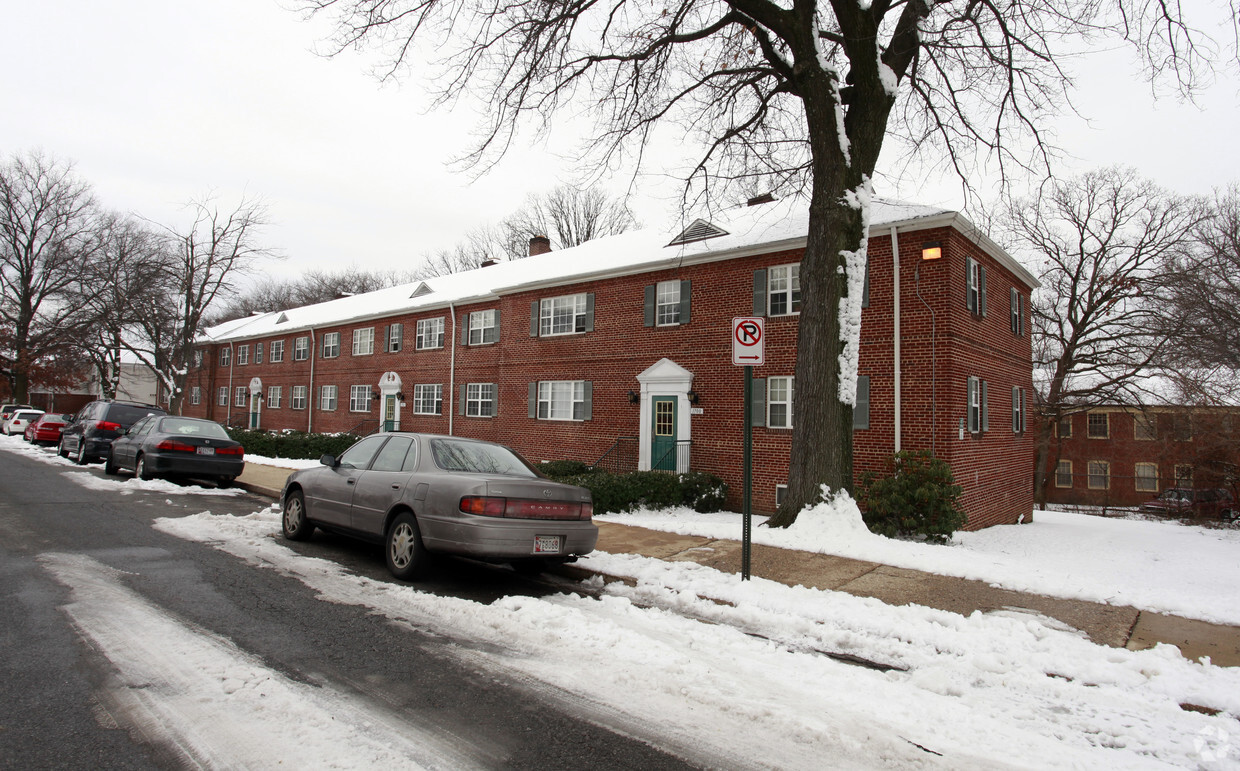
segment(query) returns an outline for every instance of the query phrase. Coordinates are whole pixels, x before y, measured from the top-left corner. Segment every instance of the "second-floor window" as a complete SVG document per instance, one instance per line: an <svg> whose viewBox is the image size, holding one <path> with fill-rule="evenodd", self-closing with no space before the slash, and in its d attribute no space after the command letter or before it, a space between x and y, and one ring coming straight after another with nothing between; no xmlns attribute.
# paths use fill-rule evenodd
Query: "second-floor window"
<svg viewBox="0 0 1240 771"><path fill-rule="evenodd" d="M689 323L691 282L687 280L671 280L645 286L644 319L644 326L673 326Z"/></svg>
<svg viewBox="0 0 1240 771"><path fill-rule="evenodd" d="M227 367L231 366L231 348L225 347L220 349L220 367Z"/></svg>
<svg viewBox="0 0 1240 771"><path fill-rule="evenodd" d="M369 355L373 354L374 348L374 327L358 329L353 331L352 352L353 356Z"/></svg>
<svg viewBox="0 0 1240 771"><path fill-rule="evenodd" d="M767 273L768 311L771 316L799 313L800 309L801 294L799 278L799 263L768 268Z"/></svg>
<svg viewBox="0 0 1240 771"><path fill-rule="evenodd" d="M468 322L467 341L468 345L478 345L494 343L498 340L498 325L499 313L497 309L471 312L468 316Z"/></svg>
<svg viewBox="0 0 1240 771"><path fill-rule="evenodd" d="M1087 437L1093 439L1105 439L1109 438L1109 413L1089 413L1087 417Z"/></svg>
<svg viewBox="0 0 1240 771"><path fill-rule="evenodd" d="M293 361L306 361L309 357L309 336L295 337L293 352Z"/></svg>
<svg viewBox="0 0 1240 771"><path fill-rule="evenodd" d="M237 347L237 365L247 365L249 362L249 344L245 345L241 345Z"/></svg>
<svg viewBox="0 0 1240 771"><path fill-rule="evenodd" d="M537 336L550 336L572 334L593 331L593 319L592 294L580 293L551 298L545 298L534 304L537 311Z"/></svg>
<svg viewBox="0 0 1240 771"><path fill-rule="evenodd" d="M321 358L331 358L338 357L340 352L340 332L331 332L323 334Z"/></svg>
<svg viewBox="0 0 1240 771"><path fill-rule="evenodd" d="M385 338L386 342L385 352L393 353L402 351L403 345L403 323L395 323L388 326Z"/></svg>
<svg viewBox="0 0 1240 771"><path fill-rule="evenodd" d="M442 348L444 344L444 317L418 320L416 327L416 333L415 350L422 350Z"/></svg>
<svg viewBox="0 0 1240 771"><path fill-rule="evenodd" d="M275 363L282 362L284 357L284 340L271 341L270 352L270 362Z"/></svg>

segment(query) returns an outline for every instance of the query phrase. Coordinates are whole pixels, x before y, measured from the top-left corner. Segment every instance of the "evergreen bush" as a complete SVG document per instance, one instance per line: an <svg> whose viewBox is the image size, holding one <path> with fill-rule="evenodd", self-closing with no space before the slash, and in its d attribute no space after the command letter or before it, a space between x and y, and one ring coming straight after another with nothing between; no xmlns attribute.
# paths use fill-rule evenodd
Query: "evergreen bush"
<svg viewBox="0 0 1240 771"><path fill-rule="evenodd" d="M350 434L322 434L293 431L272 432L237 428L226 428L230 437L242 444L246 453L270 458L317 459L326 453L337 457L362 437Z"/></svg>
<svg viewBox="0 0 1240 771"><path fill-rule="evenodd" d="M662 508L685 505L699 512L721 511L726 500L727 486L718 476L701 472L692 472L680 475L659 471L641 471L618 474L591 468L573 461L556 461L538 465L541 471L554 480L587 488L591 491L595 514L628 512L641 507ZM552 474L551 470L578 471L582 473Z"/></svg>
<svg viewBox="0 0 1240 771"><path fill-rule="evenodd" d="M934 543L946 543L954 532L964 525L967 518L959 504L962 488L955 484L948 463L926 451L901 451L892 457L888 475L867 472L862 475L859 496L864 521L871 532L889 537L904 536L917 536Z"/></svg>

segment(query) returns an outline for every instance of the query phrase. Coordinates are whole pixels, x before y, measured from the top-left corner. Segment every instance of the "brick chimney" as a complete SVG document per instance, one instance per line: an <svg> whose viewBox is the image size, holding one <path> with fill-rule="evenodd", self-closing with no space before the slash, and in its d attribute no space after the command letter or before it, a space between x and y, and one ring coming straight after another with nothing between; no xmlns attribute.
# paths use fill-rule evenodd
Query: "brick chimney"
<svg viewBox="0 0 1240 771"><path fill-rule="evenodd" d="M543 235L538 235L531 238L529 242L529 256L534 256L548 253L552 251L549 238Z"/></svg>

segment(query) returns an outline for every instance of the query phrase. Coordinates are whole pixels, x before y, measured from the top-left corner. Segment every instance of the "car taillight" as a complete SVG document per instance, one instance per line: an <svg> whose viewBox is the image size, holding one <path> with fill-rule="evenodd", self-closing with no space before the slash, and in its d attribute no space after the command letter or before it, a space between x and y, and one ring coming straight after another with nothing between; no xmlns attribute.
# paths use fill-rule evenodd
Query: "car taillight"
<svg viewBox="0 0 1240 771"><path fill-rule="evenodd" d="M217 455L232 455L243 456L244 452L244 448L241 446L237 446L233 447L229 447L217 448L215 452Z"/></svg>
<svg viewBox="0 0 1240 771"><path fill-rule="evenodd" d="M170 439L161 441L155 448L162 451L187 452L196 452L196 446Z"/></svg>
<svg viewBox="0 0 1240 771"><path fill-rule="evenodd" d="M96 424L96 429L102 431L120 431L122 428L121 424L108 421L98 421Z"/></svg>
<svg viewBox="0 0 1240 771"><path fill-rule="evenodd" d="M460 508L462 512L485 516L530 519L587 520L592 517L592 504L575 502L511 499L500 497L466 496L461 499Z"/></svg>

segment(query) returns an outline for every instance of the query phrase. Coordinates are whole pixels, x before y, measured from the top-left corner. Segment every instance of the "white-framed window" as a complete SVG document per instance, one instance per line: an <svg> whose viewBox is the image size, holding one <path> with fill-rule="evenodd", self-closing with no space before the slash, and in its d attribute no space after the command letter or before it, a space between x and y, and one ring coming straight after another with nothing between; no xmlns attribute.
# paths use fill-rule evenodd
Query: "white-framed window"
<svg viewBox="0 0 1240 771"><path fill-rule="evenodd" d="M1024 433L1026 429L1026 394L1024 388L1012 387L1012 427L1014 433Z"/></svg>
<svg viewBox="0 0 1240 771"><path fill-rule="evenodd" d="M367 385L352 385L350 391L350 412L369 412L371 408L371 387Z"/></svg>
<svg viewBox="0 0 1240 771"><path fill-rule="evenodd" d="M1017 336L1023 336L1024 332L1023 317L1023 297L1019 291L1014 287L1010 289L1010 327L1013 334Z"/></svg>
<svg viewBox="0 0 1240 771"><path fill-rule="evenodd" d="M201 388L198 386L192 386L190 392L190 405L197 405L201 404Z"/></svg>
<svg viewBox="0 0 1240 771"><path fill-rule="evenodd" d="M544 420L580 421L588 419L586 395L586 381L539 381L537 385L536 408L536 418Z"/></svg>
<svg viewBox="0 0 1240 771"><path fill-rule="evenodd" d="M306 409L308 397L308 386L300 385L292 386L290 408L297 410Z"/></svg>
<svg viewBox="0 0 1240 771"><path fill-rule="evenodd" d="M1194 468L1192 464L1176 464L1174 469L1175 477L1175 486L1189 488L1193 487Z"/></svg>
<svg viewBox="0 0 1240 771"><path fill-rule="evenodd" d="M655 321L656 326L663 326L678 325L680 321L681 284L679 280L659 282L656 286Z"/></svg>
<svg viewBox="0 0 1240 771"><path fill-rule="evenodd" d="M391 353L400 352L403 347L403 323L393 323L387 327L386 346L385 351Z"/></svg>
<svg viewBox="0 0 1240 771"><path fill-rule="evenodd" d="M234 397L234 406L239 407L246 407L248 396L248 388L244 386L239 386L235 388Z"/></svg>
<svg viewBox="0 0 1240 771"><path fill-rule="evenodd" d="M282 395L282 386L276 385L268 386L266 406L270 409L277 409L281 407Z"/></svg>
<svg viewBox="0 0 1240 771"><path fill-rule="evenodd" d="M1092 460L1088 462L1088 479L1087 481L1089 489L1109 489L1110 475L1110 465L1108 461Z"/></svg>
<svg viewBox="0 0 1240 771"><path fill-rule="evenodd" d="M227 367L231 366L232 353L230 347L224 347L220 349L220 367Z"/></svg>
<svg viewBox="0 0 1240 771"><path fill-rule="evenodd" d="M371 355L374 351L374 327L353 330L352 351L353 356Z"/></svg>
<svg viewBox="0 0 1240 771"><path fill-rule="evenodd" d="M776 509L782 505L787 492L788 486L787 484L776 484L775 489L775 503Z"/></svg>
<svg viewBox="0 0 1240 771"><path fill-rule="evenodd" d="M977 315L985 317L986 313L986 268L973 258L966 258L966 270L967 274L966 289L966 306L968 310Z"/></svg>
<svg viewBox="0 0 1240 771"><path fill-rule="evenodd" d="M1172 420L1172 438L1177 441L1190 441L1193 436L1193 417L1191 413L1182 411L1174 413Z"/></svg>
<svg viewBox="0 0 1240 771"><path fill-rule="evenodd" d="M1069 460L1059 460L1055 472L1055 486L1058 488L1071 488L1073 485L1073 463Z"/></svg>
<svg viewBox="0 0 1240 771"><path fill-rule="evenodd" d="M284 355L284 341L282 340L271 341L270 350L270 363L278 363L283 361Z"/></svg>
<svg viewBox="0 0 1240 771"><path fill-rule="evenodd" d="M1072 416L1068 415L1060 418L1056 424L1055 430L1057 438L1071 438L1073 431L1073 423Z"/></svg>
<svg viewBox="0 0 1240 771"><path fill-rule="evenodd" d="M333 411L337 409L338 397L338 386L334 385L323 385L320 390L319 409L323 411Z"/></svg>
<svg viewBox="0 0 1240 771"><path fill-rule="evenodd" d="M334 358L339 356L340 352L340 332L329 332L323 334L321 358Z"/></svg>
<svg viewBox="0 0 1240 771"><path fill-rule="evenodd" d="M293 358L294 361L306 361L309 357L310 342L308 336L301 336L294 339Z"/></svg>
<svg viewBox="0 0 1240 771"><path fill-rule="evenodd" d="M1136 413L1133 415L1134 425L1134 439L1139 440L1157 440L1157 418L1155 414L1147 413Z"/></svg>
<svg viewBox="0 0 1240 771"><path fill-rule="evenodd" d="M1135 490L1142 492L1158 492L1158 473L1157 464L1146 462L1137 462L1135 465Z"/></svg>
<svg viewBox="0 0 1240 771"><path fill-rule="evenodd" d="M255 364L263 364L264 349L264 345L261 341L255 344Z"/></svg>
<svg viewBox="0 0 1240 771"><path fill-rule="evenodd" d="M967 419L968 431L975 434L988 431L988 387L987 382L976 377L969 377L967 381Z"/></svg>
<svg viewBox="0 0 1240 771"><path fill-rule="evenodd" d="M465 389L464 414L469 417L492 417L496 416L495 405L495 383L468 383Z"/></svg>
<svg viewBox="0 0 1240 771"><path fill-rule="evenodd" d="M416 384L414 388L414 414L425 415L442 415L442 395L443 388L442 384Z"/></svg>
<svg viewBox="0 0 1240 771"><path fill-rule="evenodd" d="M799 278L799 264L784 265L772 267L767 270L767 276L768 306L769 314L773 316L799 313L801 297Z"/></svg>
<svg viewBox="0 0 1240 771"><path fill-rule="evenodd" d="M196 368L201 368L202 366L204 358L202 349L198 349L193 352L193 366Z"/></svg>
<svg viewBox="0 0 1240 771"><path fill-rule="evenodd" d="M579 333L589 331L587 322L588 310L587 293L578 294L542 299L539 304L539 317L538 336L550 336Z"/></svg>
<svg viewBox="0 0 1240 771"><path fill-rule="evenodd" d="M415 350L424 350L442 348L444 344L444 317L418 320L416 326Z"/></svg>
<svg viewBox="0 0 1240 771"><path fill-rule="evenodd" d="M794 389L794 377L772 377L767 379L767 426L771 428L792 428L792 412Z"/></svg>
<svg viewBox="0 0 1240 771"><path fill-rule="evenodd" d="M491 309L480 311L470 312L468 319L468 345L477 345L495 343L498 339L498 310Z"/></svg>
<svg viewBox="0 0 1240 771"><path fill-rule="evenodd" d="M1105 439L1109 438L1109 413L1092 412L1087 415L1087 436L1091 439Z"/></svg>
<svg viewBox="0 0 1240 771"><path fill-rule="evenodd" d="M236 359L237 365L247 365L249 362L249 344L237 346L236 353Z"/></svg>
<svg viewBox="0 0 1240 771"><path fill-rule="evenodd" d="M218 388L217 401L218 406L227 406L228 402L228 390L227 386L222 386Z"/></svg>

